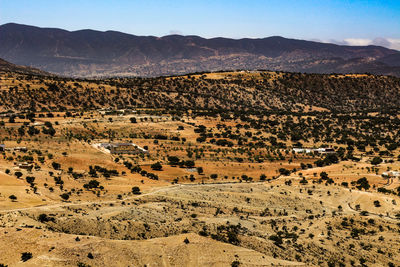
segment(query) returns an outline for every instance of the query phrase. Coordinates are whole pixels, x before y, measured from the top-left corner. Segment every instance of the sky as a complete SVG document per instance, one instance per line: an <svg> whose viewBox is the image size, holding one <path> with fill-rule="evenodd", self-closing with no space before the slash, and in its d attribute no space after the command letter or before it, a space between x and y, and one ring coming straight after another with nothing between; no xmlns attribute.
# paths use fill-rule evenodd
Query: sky
<svg viewBox="0 0 400 267"><path fill-rule="evenodd" d="M400 0L285 0L196 0L50 0L0 0L0 25L11 22L44 27L60 28L68 30L92 29L101 31L114 30L139 35L165 36L171 34L196 35L208 38L214 37L245 38L261 38L271 36L280 36L292 38L351 45L363 45L376 44L395 49L400 50Z"/></svg>

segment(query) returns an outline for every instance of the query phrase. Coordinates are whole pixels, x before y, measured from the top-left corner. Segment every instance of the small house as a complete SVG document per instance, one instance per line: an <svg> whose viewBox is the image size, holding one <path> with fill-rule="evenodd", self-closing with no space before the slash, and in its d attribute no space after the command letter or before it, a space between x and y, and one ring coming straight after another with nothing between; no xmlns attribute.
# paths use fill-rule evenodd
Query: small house
<svg viewBox="0 0 400 267"><path fill-rule="evenodd" d="M101 143L100 146L101 147L108 150L112 154L139 154L143 153L144 154L148 154L148 151L145 149L133 143Z"/></svg>
<svg viewBox="0 0 400 267"><path fill-rule="evenodd" d="M25 152L27 151L27 148L25 147L14 147L14 151L18 151Z"/></svg>
<svg viewBox="0 0 400 267"><path fill-rule="evenodd" d="M24 169L31 170L33 168L33 164L28 163L26 162L22 162L24 163L19 163L18 166L20 169Z"/></svg>

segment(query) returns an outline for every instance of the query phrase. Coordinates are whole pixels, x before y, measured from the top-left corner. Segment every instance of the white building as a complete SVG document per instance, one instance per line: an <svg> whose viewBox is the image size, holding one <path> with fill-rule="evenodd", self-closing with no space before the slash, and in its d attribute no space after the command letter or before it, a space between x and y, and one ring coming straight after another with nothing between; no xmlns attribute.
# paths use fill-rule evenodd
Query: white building
<svg viewBox="0 0 400 267"><path fill-rule="evenodd" d="M293 152L296 153L312 153L325 154L336 153L334 149L332 148L316 148L318 149L312 148L293 148Z"/></svg>
<svg viewBox="0 0 400 267"><path fill-rule="evenodd" d="M304 148L293 148L293 152L298 153L309 153L313 152L312 149Z"/></svg>

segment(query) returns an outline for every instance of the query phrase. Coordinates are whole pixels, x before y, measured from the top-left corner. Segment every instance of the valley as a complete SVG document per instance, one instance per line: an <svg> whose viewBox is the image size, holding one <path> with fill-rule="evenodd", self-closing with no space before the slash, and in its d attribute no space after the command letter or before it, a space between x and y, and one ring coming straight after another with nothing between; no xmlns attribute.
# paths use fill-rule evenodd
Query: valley
<svg viewBox="0 0 400 267"><path fill-rule="evenodd" d="M153 78L119 78L83 80L2 70L0 84L0 144L4 145L0 160L0 248L8 253L0 254L0 264L11 266L314 266L396 266L400 264L400 201L399 158L400 121L398 111L399 78L369 75L329 75L276 72L215 72ZM121 154L112 152L110 145L129 151Z"/></svg>

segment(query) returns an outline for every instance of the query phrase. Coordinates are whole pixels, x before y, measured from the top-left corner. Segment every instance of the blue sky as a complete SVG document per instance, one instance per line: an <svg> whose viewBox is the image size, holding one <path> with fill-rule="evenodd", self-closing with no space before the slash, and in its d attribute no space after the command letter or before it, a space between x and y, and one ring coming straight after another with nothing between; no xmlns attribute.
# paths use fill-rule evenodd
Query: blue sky
<svg viewBox="0 0 400 267"><path fill-rule="evenodd" d="M0 24L13 22L44 27L55 27L70 30L88 29L105 30L116 30L138 35L147 35L162 36L174 33L189 35L198 35L204 37L214 37L219 36L235 38L249 37L254 38L278 35L290 38L327 41L348 44L361 44L378 43L389 47L398 45L400 50L400 0L377 1L355 0L253 0L244 1L230 0L200 0L196 1L182 0L40 0L0 0Z"/></svg>

